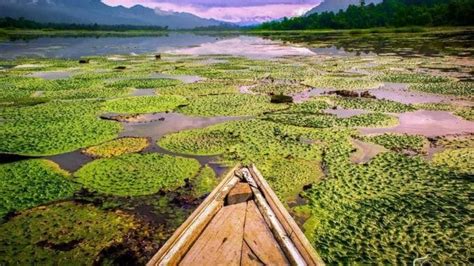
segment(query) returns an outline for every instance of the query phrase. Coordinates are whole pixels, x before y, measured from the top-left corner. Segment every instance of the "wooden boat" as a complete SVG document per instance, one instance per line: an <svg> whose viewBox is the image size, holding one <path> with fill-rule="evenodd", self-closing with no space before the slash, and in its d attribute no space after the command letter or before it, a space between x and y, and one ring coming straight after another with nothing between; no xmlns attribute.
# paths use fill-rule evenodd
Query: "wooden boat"
<svg viewBox="0 0 474 266"><path fill-rule="evenodd" d="M282 265L325 265L299 228L255 166L243 167L238 165L227 174L216 188L178 229L147 264L150 265Z"/></svg>

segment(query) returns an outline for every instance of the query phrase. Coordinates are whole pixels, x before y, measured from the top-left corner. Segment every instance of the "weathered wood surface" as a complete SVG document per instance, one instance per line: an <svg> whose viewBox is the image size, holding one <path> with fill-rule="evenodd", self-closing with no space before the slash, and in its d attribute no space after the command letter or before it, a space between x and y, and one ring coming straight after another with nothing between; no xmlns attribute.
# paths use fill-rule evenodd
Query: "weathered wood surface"
<svg viewBox="0 0 474 266"><path fill-rule="evenodd" d="M239 266L241 261L245 217L247 206L247 202L224 206L215 216L185 256L182 260L179 265L234 265Z"/></svg>
<svg viewBox="0 0 474 266"><path fill-rule="evenodd" d="M256 255L250 248L244 240L244 242L242 247L241 266L257 266L264 265L258 258Z"/></svg>
<svg viewBox="0 0 474 266"><path fill-rule="evenodd" d="M292 241L303 257L308 265L325 265L325 264L316 252L301 230L285 208L256 167L253 164L249 169L255 181L265 197L265 199L270 207L274 212L277 218L282 225Z"/></svg>
<svg viewBox="0 0 474 266"><path fill-rule="evenodd" d="M148 263L147 266L158 265L177 265L181 259L186 253L190 247L199 236L203 230L221 207L222 207L224 198L240 179L234 176L234 171L241 166L237 165L228 172L221 182L195 211L191 215L175 232L172 236L153 257Z"/></svg>
<svg viewBox="0 0 474 266"><path fill-rule="evenodd" d="M308 265L301 253L295 245L291 239L288 232L279 220L273 209L266 200L264 195L257 184L255 179L249 171L248 169L242 169L242 175L247 181L250 185L255 197L255 201L261 213L273 234L275 238L284 252L289 261L293 265L299 265L303 266Z"/></svg>
<svg viewBox="0 0 474 266"><path fill-rule="evenodd" d="M248 201L244 233L244 240L250 249L261 262L266 265L290 265L284 253L277 242L254 201Z"/></svg>
<svg viewBox="0 0 474 266"><path fill-rule="evenodd" d="M253 195L253 193L250 187L247 183L240 182L231 190L227 196L226 201L228 205L230 205L245 202L251 199Z"/></svg>
<svg viewBox="0 0 474 266"><path fill-rule="evenodd" d="M173 235L147 265L150 265L234 265L325 265L314 250L314 249L259 172L254 166L247 168L236 166L226 176L216 188L186 221ZM241 193L245 185L252 191L251 198L247 198L248 192ZM230 201L234 204L223 206L229 196L236 197ZM234 188L240 182L246 179L248 183L240 188ZM249 175L242 175L246 170Z"/></svg>

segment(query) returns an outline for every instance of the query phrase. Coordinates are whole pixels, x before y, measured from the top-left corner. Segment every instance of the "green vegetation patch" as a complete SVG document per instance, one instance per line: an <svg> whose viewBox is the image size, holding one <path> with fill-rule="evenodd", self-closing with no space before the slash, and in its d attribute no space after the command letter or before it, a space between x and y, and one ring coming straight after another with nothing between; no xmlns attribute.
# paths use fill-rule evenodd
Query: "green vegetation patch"
<svg viewBox="0 0 474 266"><path fill-rule="evenodd" d="M22 210L52 201L71 197L74 192L80 187L71 181L68 173L60 169L58 165L50 161L44 160L26 160L13 163L4 164L0 165L0 218L4 216L7 212Z"/></svg>
<svg viewBox="0 0 474 266"><path fill-rule="evenodd" d="M175 152L200 155L221 154L222 160L233 166L236 162L255 163L269 181L276 193L284 199L292 197L299 193L304 185L317 181L322 175L320 164L322 147L312 142L312 134L319 133L310 129L301 128L259 120L249 120L245 121L230 122L206 128L181 132L165 136L159 142L159 146ZM327 132L321 132L320 134L328 137L335 134Z"/></svg>
<svg viewBox="0 0 474 266"><path fill-rule="evenodd" d="M284 94L286 95L300 92L304 91L308 89L308 87L300 84L298 83L282 84L274 83L268 84L262 83L264 84L258 84L258 85L251 88L251 91L262 94L273 94L277 95Z"/></svg>
<svg viewBox="0 0 474 266"><path fill-rule="evenodd" d="M460 173L466 173L464 174L474 175L474 148L470 147L469 148L453 149L449 149L442 152L434 155L432 161L435 165L442 166Z"/></svg>
<svg viewBox="0 0 474 266"><path fill-rule="evenodd" d="M178 80L168 79L154 79L150 78L148 79L127 79L115 81L111 82L107 84L108 87L119 88L134 88L138 89L153 88L157 88L177 85L182 83L182 82Z"/></svg>
<svg viewBox="0 0 474 266"><path fill-rule="evenodd" d="M78 205L68 202L42 207L26 211L8 221L0 226L0 264L12 265L16 264L25 265L50 264L48 265L83 264L92 265L102 250L114 244L122 242L128 232L137 226L132 218L122 213L104 212L90 205Z"/></svg>
<svg viewBox="0 0 474 266"><path fill-rule="evenodd" d="M425 151L429 144L428 140L424 136L414 135L410 135L402 134L404 135L392 134L385 134L381 135L366 137L362 137L362 140L370 142L383 146L388 149L395 151L400 152L404 150L409 150L421 153Z"/></svg>
<svg viewBox="0 0 474 266"><path fill-rule="evenodd" d="M126 95L130 93L130 90L126 88L107 88L98 86L100 87L94 87L82 88L74 90L47 91L41 91L35 92L40 96L36 96L37 97L49 99L64 99L68 100L85 99L94 99L98 98L101 99L114 98ZM35 98L35 93L30 96Z"/></svg>
<svg viewBox="0 0 474 266"><path fill-rule="evenodd" d="M464 108L459 108L455 111L455 115L457 115L469 121L474 121L474 107L462 107Z"/></svg>
<svg viewBox="0 0 474 266"><path fill-rule="evenodd" d="M145 149L149 144L149 140L145 138L126 137L114 140L96 146L90 147L82 151L85 152L84 153L93 157L99 157L108 158L125 154L139 152Z"/></svg>
<svg viewBox="0 0 474 266"><path fill-rule="evenodd" d="M472 97L474 94L474 82L442 82L440 83L426 83L414 84L410 85L410 89L415 90L431 93L445 94L448 95L465 96Z"/></svg>
<svg viewBox="0 0 474 266"><path fill-rule="evenodd" d="M10 75L12 76L1 77L2 86L15 88L16 90L35 91L50 91L73 90L91 87L98 86L102 84L102 80L90 79L72 78L64 79L48 80L46 79L29 77Z"/></svg>
<svg viewBox="0 0 474 266"><path fill-rule="evenodd" d="M346 118L339 118L333 115L325 114L278 114L265 116L265 119L271 121L291 125L305 127L320 128L343 127L381 127L395 125L398 120L394 117L389 115L378 113L371 113L367 114L363 114Z"/></svg>
<svg viewBox="0 0 474 266"><path fill-rule="evenodd" d="M104 110L109 112L120 113L146 113L161 112L170 111L181 105L186 104L186 99L181 96L168 95L166 96L151 96L131 97L116 99L105 102L104 106Z"/></svg>
<svg viewBox="0 0 474 266"><path fill-rule="evenodd" d="M199 96L221 94L227 94L238 93L237 86L236 84L221 82L223 81L206 81L204 82L200 82L188 84L182 84L175 86L165 87L157 89L157 93L161 95L179 95L187 97L194 96Z"/></svg>
<svg viewBox="0 0 474 266"><path fill-rule="evenodd" d="M86 101L70 101L64 102L56 101L38 105L20 108L11 107L0 109L0 116L3 124L0 133L0 152L21 154L28 155L52 155L72 151L85 146L91 146L115 138L121 128L120 124L112 121L105 121L98 118L101 106L99 102L95 101Z"/></svg>
<svg viewBox="0 0 474 266"><path fill-rule="evenodd" d="M313 87L317 88L332 89L353 90L362 89L374 89L383 86L383 83L382 83L368 79L355 78L343 77L345 78L338 77L318 76L314 76L316 77L311 77L304 80L303 84Z"/></svg>
<svg viewBox="0 0 474 266"><path fill-rule="evenodd" d="M344 262L348 264L409 264L415 259L429 255L429 261L436 264L469 263L470 253L470 223L469 207L470 181L459 177L441 168L433 168L420 157L409 157L394 153L384 153L374 158L366 165L354 165L341 158L348 150L333 145L327 152L326 165L330 176L305 193L310 202L312 217L305 225L306 232L325 262L329 264Z"/></svg>
<svg viewBox="0 0 474 266"><path fill-rule="evenodd" d="M360 98L351 98L335 97L331 97L330 100L334 102L334 104L342 107L348 109L361 109L379 112L401 113L404 112L413 111L416 109L412 105L408 105L388 100L380 100Z"/></svg>
<svg viewBox="0 0 474 266"><path fill-rule="evenodd" d="M192 192L195 197L198 198L203 196L209 193L217 186L218 182L218 180L215 173L213 169L207 165L206 164L201 170L197 176L191 179Z"/></svg>
<svg viewBox="0 0 474 266"><path fill-rule="evenodd" d="M444 147L450 149L471 148L474 148L474 135L466 135L464 136L445 136L435 141L436 145Z"/></svg>
<svg viewBox="0 0 474 266"><path fill-rule="evenodd" d="M379 76L377 76L376 79L377 80L385 82L400 83L432 83L445 82L450 81L450 79L446 77L441 76L437 76L425 74L417 73L389 73Z"/></svg>
<svg viewBox="0 0 474 266"><path fill-rule="evenodd" d="M270 97L241 94L228 94L226 95L216 95L197 98L192 100L189 105L179 109L178 111L189 115L212 116L231 116L258 115L266 112L284 109L288 106L284 104L274 104L270 103Z"/></svg>
<svg viewBox="0 0 474 266"><path fill-rule="evenodd" d="M184 179L194 177L200 169L200 163L194 159L190 159L157 154L128 154L116 157L96 160L84 166L75 173L76 180L81 183L86 187L94 191L120 196L131 196L148 195L156 193L160 191L171 191L177 189L185 184Z"/></svg>

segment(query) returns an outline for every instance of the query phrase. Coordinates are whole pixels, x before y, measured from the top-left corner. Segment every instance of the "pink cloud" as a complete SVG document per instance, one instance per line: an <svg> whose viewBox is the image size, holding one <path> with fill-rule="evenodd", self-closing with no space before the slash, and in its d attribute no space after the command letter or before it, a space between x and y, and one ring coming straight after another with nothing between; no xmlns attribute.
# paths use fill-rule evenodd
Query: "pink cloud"
<svg viewBox="0 0 474 266"><path fill-rule="evenodd" d="M238 6L224 6L206 7L190 4L179 4L168 2L159 2L152 0L104 0L103 2L109 5L121 5L129 7L138 4L153 8L158 8L163 11L184 12L191 13L204 18L211 18L223 21L238 23L236 22L254 21L261 22L283 17L290 17L304 14L307 11L315 6L315 3L277 4L258 5Z"/></svg>

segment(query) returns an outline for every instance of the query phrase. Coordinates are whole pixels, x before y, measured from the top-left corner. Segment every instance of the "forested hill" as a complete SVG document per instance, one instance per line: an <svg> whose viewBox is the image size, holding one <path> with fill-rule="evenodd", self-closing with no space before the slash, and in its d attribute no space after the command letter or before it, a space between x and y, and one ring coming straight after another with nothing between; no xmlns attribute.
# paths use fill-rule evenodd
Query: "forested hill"
<svg viewBox="0 0 474 266"><path fill-rule="evenodd" d="M264 23L257 28L261 30L296 30L319 29L343 29L385 27L424 26L458 26L474 25L474 0L385 0L381 3L376 5L372 4L367 5L363 4L357 6L353 5L349 6L347 10L336 13L330 12L326 12L299 17Z"/></svg>

